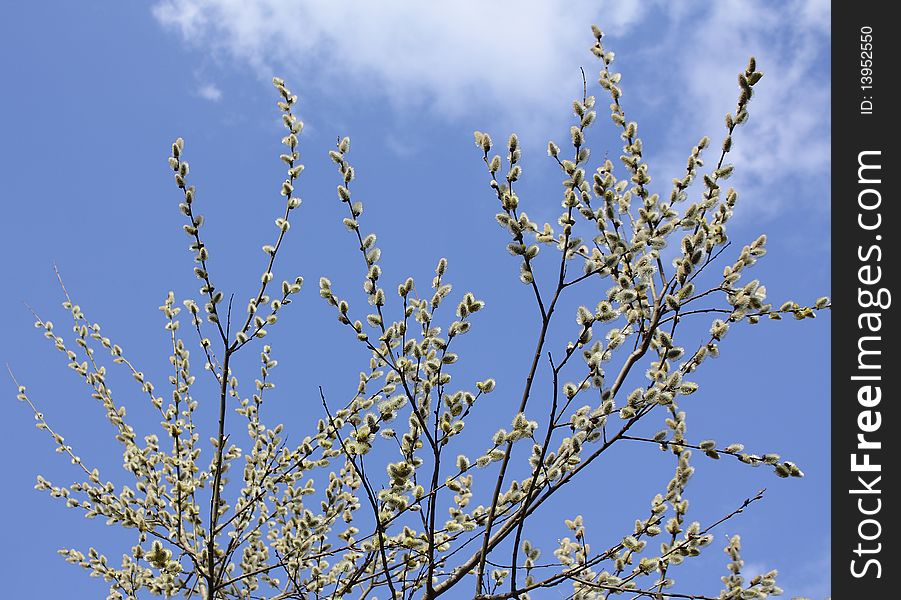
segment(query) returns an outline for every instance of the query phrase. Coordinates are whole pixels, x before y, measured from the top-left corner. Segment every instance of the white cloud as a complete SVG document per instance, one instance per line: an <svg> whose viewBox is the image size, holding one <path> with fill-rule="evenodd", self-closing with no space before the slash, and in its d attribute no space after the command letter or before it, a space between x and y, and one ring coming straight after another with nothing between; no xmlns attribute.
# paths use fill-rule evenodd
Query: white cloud
<svg viewBox="0 0 901 600"><path fill-rule="evenodd" d="M197 92L200 97L210 101L217 102L222 98L222 91L217 86L208 83L200 86Z"/></svg>
<svg viewBox="0 0 901 600"><path fill-rule="evenodd" d="M756 55L758 68L766 74L757 86L750 107L750 122L736 131L734 149L726 159L736 165L735 185L744 201L750 200L756 214L773 215L784 202L790 202L803 195L804 181L819 180L828 194L828 177L830 165L830 89L827 64L829 48L829 2L817 0L800 0L783 3L776 8L770 3L725 0L708 5L710 10L702 18L673 28L678 31L691 31L690 43L664 43L674 67L671 79L662 81L675 95L672 108L676 116L668 139L676 141L661 157L666 177L681 175L688 149L703 134L711 135L715 146L708 151L708 161L712 161L724 133L723 117L728 110L734 112L738 90L735 76L745 65L750 54ZM828 197L814 199L813 208L826 212L829 206ZM653 96L666 97L659 89Z"/></svg>
<svg viewBox="0 0 901 600"><path fill-rule="evenodd" d="M736 184L746 193L762 196L755 204L765 213L773 213L805 177L826 177L829 167L829 84L815 79L816 68L828 61L829 3L825 0L794 0L777 4L757 1L663 2L571 0L566 6L539 0L501 1L461 0L451 3L415 3L401 0L328 2L305 2L278 0L159 0L152 11L160 23L179 32L188 43L244 61L264 76L284 74L326 90L338 89L352 97L382 95L402 109L427 107L451 120L479 111L488 112L499 131L515 125L527 143L541 143L566 131L566 105L582 90L578 65L589 65L587 25L596 21L613 35L612 49L627 35L642 35L641 26L654 18L656 36L631 51L623 82L627 115L641 123L645 117L665 114L672 125L656 146L646 145L657 183L679 175L690 147L704 134L721 137L723 115L734 107L737 94L736 75L753 52L766 75L752 101L750 123L739 131L731 158L737 165ZM761 193L773 181L787 186L785 194Z"/></svg>
<svg viewBox="0 0 901 600"><path fill-rule="evenodd" d="M461 0L451 3L415 3L398 0L330 2L287 2L283 0L160 0L152 11L160 23L181 33L187 42L244 60L266 77L276 74L300 75L307 85L311 78L331 88L342 86L350 91L364 85L368 95L374 87L401 105L426 103L453 117L475 107L542 116L551 108L560 109L559 89L568 87L563 102L582 85L577 67L588 59L589 25L602 13L605 28L623 30L640 18L639 0L625 0L617 3L575 0L563 11L557 4L534 0L514 2L484 2L480 0Z"/></svg>

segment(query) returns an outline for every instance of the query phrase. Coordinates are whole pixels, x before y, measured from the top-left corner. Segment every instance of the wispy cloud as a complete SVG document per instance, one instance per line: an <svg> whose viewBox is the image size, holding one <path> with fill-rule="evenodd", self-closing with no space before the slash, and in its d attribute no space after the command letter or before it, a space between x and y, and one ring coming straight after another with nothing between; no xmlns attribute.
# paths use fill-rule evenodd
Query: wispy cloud
<svg viewBox="0 0 901 600"><path fill-rule="evenodd" d="M821 0L799 0L777 4L731 0L705 4L706 11L671 12L673 31L681 32L648 53L674 65L668 75L650 82L657 88L640 95L663 100L674 116L666 139L673 141L660 157L666 177L680 175L689 149L704 133L716 140L722 139L724 113L734 111L738 90L735 78L752 54L756 55L758 66L765 74L750 105L751 120L737 131L735 147L728 159L737 165L735 181L728 182L742 191L742 198L752 197L754 214L774 214L783 203L805 197L805 181L818 181L827 195L830 163L829 24L829 4ZM828 198L808 199L812 209L828 212Z"/></svg>
<svg viewBox="0 0 901 600"><path fill-rule="evenodd" d="M658 166L652 173L660 183L680 174L688 151L701 135L722 133L722 116L734 107L737 91L735 76L753 52L766 75L752 104L750 123L739 132L732 158L738 164L736 185L760 198L755 204L760 211L774 213L786 198L791 200L801 178L825 178L829 170L828 81L829 5L827 0L792 0L780 3L731 0L716 2L610 1L572 0L563 11L558 4L534 0L491 2L464 0L452 3L419 3L391 0L375 3L358 0L337 3L287 2L280 0L159 0L152 11L160 23L179 32L188 43L241 60L264 76L285 73L342 94L382 95L401 108L428 107L450 120L479 112L496 116L496 128L527 122L534 141L541 142L566 130L562 108L582 87L576 68L587 61L587 25L596 21L617 37L648 35L641 27L653 21L655 34L632 55L624 81L629 118L667 115L663 148L645 147ZM785 185L786 194L772 194L770 184Z"/></svg>
<svg viewBox="0 0 901 600"><path fill-rule="evenodd" d="M202 85L198 88L197 92L200 97L207 100L215 102L219 101L222 97L222 92L216 85L209 83Z"/></svg>
<svg viewBox="0 0 901 600"><path fill-rule="evenodd" d="M639 0L612 2L574 0L562 11L557 4L533 0L487 3L480 0L462 0L452 3L419 3L391 0L374 3L361 0L342 2L285 2L281 0L160 0L153 9L158 22L181 33L187 42L246 61L267 77L275 73L301 74L304 80L348 91L365 88L367 96L376 91L403 105L426 104L453 118L474 109L492 108L543 117L562 106L554 90L567 89L563 102L581 86L577 68L587 59L590 40L587 26L601 14L606 28L623 31L640 18Z"/></svg>

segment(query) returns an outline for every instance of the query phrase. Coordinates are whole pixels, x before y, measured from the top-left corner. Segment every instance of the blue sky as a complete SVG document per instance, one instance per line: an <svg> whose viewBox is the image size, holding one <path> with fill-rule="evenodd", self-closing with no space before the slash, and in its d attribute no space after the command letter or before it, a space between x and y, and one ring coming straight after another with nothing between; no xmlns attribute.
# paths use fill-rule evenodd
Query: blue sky
<svg viewBox="0 0 901 600"><path fill-rule="evenodd" d="M737 132L733 160L740 203L729 232L738 247L766 232L769 254L754 268L772 300L811 301L830 292L829 185L829 11L828 2L568 2L566 10L538 1L415 6L407 2L298 3L269 0L165 0L153 3L69 2L14 3L0 24L0 62L6 80L0 104L5 142L0 146L5 339L2 358L79 453L115 474L120 461L100 409L37 331L23 302L59 324L66 323L52 266L57 263L76 302L158 382L167 372L165 331L158 308L170 288L181 298L197 296L167 156L173 138L184 136L219 285L243 299L254 290L279 201L281 132L270 77L281 74L300 96L305 170L298 190L303 201L275 277L304 276L309 284L270 336L279 367L275 413L300 432L310 415L319 416L316 385L337 399L351 395L368 356L345 335L314 287L321 274L361 305L359 265L334 190L338 178L326 155L338 136L350 135L365 230L378 233L386 283L413 275L425 286L439 257L448 257L455 296L471 289L488 304L460 349L462 380L498 378L497 404L516 395L534 337L533 304L493 218L496 208L471 133L478 128L500 140L516 130L524 146L523 202L533 220L554 221L559 211L559 172L544 152L548 140L567 141L571 100L581 95L581 65L593 84L598 66L588 51L591 22L603 27L622 73L626 114L639 122L654 186L663 193L702 134L721 140L723 115L734 108L737 74L753 53L766 76L755 90L750 123ZM702 391L686 401L690 438L746 442L751 451L776 451L801 465L807 477L789 481L728 461L694 460L698 471L688 488L693 518L706 522L727 513L760 487L768 487L767 499L717 532L716 549L675 575L684 588L718 591L726 533L742 533L749 569L779 568L786 594L825 598L829 591L829 314L814 321L767 322L729 334L720 358L697 375ZM94 597L106 587L56 557L57 547L95 545L113 558L133 544L130 536L81 517L32 489L37 472L66 484L78 475L52 448L7 384L0 447L7 462L2 508L7 519L2 559L5 591L12 597ZM566 536L562 520L581 513L600 538L630 525L669 478L672 461L655 450L633 447L594 467L574 492L538 514L536 540ZM605 115L606 100L596 86L601 116L589 139L595 157L620 155L619 139ZM126 378L114 388L139 424L154 426L136 390ZM471 440L507 425L509 409L478 423ZM557 341L573 321L562 315Z"/></svg>

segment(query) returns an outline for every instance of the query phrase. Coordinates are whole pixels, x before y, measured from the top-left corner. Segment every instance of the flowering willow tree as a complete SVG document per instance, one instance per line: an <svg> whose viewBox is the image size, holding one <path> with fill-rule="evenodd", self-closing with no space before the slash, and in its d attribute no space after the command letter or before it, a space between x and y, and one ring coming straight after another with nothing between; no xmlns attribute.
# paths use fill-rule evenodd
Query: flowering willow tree
<svg viewBox="0 0 901 600"><path fill-rule="evenodd" d="M594 26L592 51L602 64L598 82L610 101L609 115L624 141L618 167L610 159L593 166L586 136L596 120L596 98L587 91L571 105L575 118L566 150L551 141L547 152L563 173L562 212L555 225L532 222L517 195L522 150L514 134L499 155L489 134L474 133L499 210L495 218L506 233L528 295L534 298L538 332L523 388L505 391L510 425L496 433L471 457L461 451L458 436L496 386L494 379L456 385L454 339L469 334L484 305L472 292L454 298L442 258L429 287L408 280L384 288L375 234L365 232L362 203L354 199L348 137L329 153L339 172L338 196L344 223L361 255L368 307L352 306L326 277L319 280L319 295L334 308L341 328L372 354L352 399L330 402L321 387L315 400L322 410L315 430L297 432L290 444L284 427L262 420L276 362L262 339L302 287L302 277L275 283L274 265L300 202L294 191L303 169L298 148L302 125L293 113L297 99L279 77L274 80L285 130L284 208L276 220L275 240L261 248L266 257L258 289L239 319L226 292L217 288L181 138L175 141L169 161L179 190L202 300L178 302L171 292L160 307L172 345L167 386L155 386L65 293L75 336L66 340L46 319L36 323L88 386L115 428L133 484L118 486L77 456L18 384L18 398L33 408L37 423L83 473L84 480L65 488L38 476L37 487L87 515L135 531L136 543L114 563L96 550L61 549L66 560L109 582L111 599L140 598L143 593L184 598L434 598L444 595L490 600L542 597L542 589L558 587L572 599L604 598L627 591L632 598L706 598L674 587L673 567L700 554L712 541L711 531L763 496L749 497L713 523L689 522L685 488L693 473L693 453L771 467L779 478L803 476L798 466L775 455L747 453L741 444L687 439L682 398L699 390L693 374L720 352L720 342L732 327L787 316L805 320L831 305L825 297L806 307L790 301L776 307L766 301L766 287L746 274L765 253L765 235L738 249L728 242L726 227L739 196L722 185L734 170L727 160L737 128L748 119L749 100L762 75L753 58L738 78L740 90L736 108L726 116L724 141L713 151L706 136L691 150L683 176L667 191L653 192L637 124L626 117L614 55L602 46L602 32ZM541 548L524 536L524 526L543 504L590 468L599 469L606 451L625 440L656 445L673 456L673 477L635 518L635 525L598 548L588 544L582 516L560 515L562 537L555 548ZM109 389L104 356L131 374L161 418L162 434L139 437ZM732 538L725 550L729 558L720 598L762 598L779 593L774 572L743 578L739 538ZM208 445L200 440L194 377L214 378L218 419ZM548 336L562 297L580 294L583 304L559 326L571 336L563 348L549 347ZM247 351L260 352L259 373L249 394L239 382L234 356ZM703 339L686 339L679 325L692 314L714 319ZM539 393L532 386L539 374L553 385ZM194 375L197 354L206 373ZM443 304L455 303L453 317Z"/></svg>

